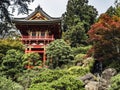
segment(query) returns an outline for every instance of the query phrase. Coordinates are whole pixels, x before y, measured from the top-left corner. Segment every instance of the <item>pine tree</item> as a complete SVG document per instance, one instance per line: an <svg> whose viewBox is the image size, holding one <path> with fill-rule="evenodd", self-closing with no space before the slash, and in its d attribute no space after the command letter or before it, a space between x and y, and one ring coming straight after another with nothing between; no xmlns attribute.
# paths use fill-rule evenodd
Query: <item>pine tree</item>
<svg viewBox="0 0 120 90"><path fill-rule="evenodd" d="M88 4L88 0L68 0L67 9L67 10L63 15L63 30L65 33L64 37L63 38L68 41L70 42L71 46L77 47L76 46L81 43L81 41L83 42L85 38L87 39L86 36L86 32L89 30L90 26L91 25L95 22L97 14L97 12L95 8L93 6L89 5ZM74 36L75 38L73 39L78 40L77 42L71 39L72 34L78 31L78 29L81 30L83 30L78 32L79 33L73 34L76 36ZM78 35L80 35L83 34L81 35L86 37L83 37L79 36L80 37L82 38L80 40L78 37ZM79 28L80 27L82 28Z"/></svg>

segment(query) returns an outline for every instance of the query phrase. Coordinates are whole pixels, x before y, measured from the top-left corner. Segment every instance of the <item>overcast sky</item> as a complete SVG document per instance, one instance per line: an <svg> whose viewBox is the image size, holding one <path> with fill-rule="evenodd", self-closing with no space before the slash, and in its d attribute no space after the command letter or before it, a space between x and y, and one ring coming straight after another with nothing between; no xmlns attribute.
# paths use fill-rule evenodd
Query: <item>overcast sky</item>
<svg viewBox="0 0 120 90"><path fill-rule="evenodd" d="M43 10L49 15L53 17L61 17L62 14L66 11L66 7L68 0L34 0L33 4L32 2L31 5L28 7L33 10L39 5L40 5ZM89 4L94 6L97 10L99 13L99 14L103 13L112 5L113 7L114 3L115 0L89 0ZM26 16L24 15L19 15L19 17ZM16 18L16 15L15 16Z"/></svg>

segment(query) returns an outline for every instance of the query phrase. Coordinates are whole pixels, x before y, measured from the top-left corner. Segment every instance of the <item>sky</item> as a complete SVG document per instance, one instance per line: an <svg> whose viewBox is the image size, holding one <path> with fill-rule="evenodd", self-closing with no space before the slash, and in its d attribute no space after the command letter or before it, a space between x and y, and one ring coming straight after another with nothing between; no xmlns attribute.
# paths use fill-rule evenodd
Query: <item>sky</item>
<svg viewBox="0 0 120 90"><path fill-rule="evenodd" d="M34 2L29 5L29 8L33 10L33 12L35 8L36 8L39 4L43 10L49 15L52 17L61 17L64 12L66 11L66 7L68 0L34 0ZM116 0L89 0L89 5L90 5L94 6L97 10L99 15L102 13L104 13L111 5L114 6L114 1ZM19 15L19 16L16 14L15 13L15 17L24 17L27 15Z"/></svg>

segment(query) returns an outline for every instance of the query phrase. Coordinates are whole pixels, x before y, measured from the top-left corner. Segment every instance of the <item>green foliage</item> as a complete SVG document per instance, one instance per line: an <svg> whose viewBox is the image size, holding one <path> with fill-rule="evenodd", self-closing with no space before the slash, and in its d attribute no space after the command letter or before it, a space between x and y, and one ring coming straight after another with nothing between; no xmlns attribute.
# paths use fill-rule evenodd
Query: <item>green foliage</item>
<svg viewBox="0 0 120 90"><path fill-rule="evenodd" d="M85 90L84 87L84 85L82 81L78 80L73 76L69 75L65 76L64 76L59 79L57 80L59 81L56 81L52 83L51 82L51 87L55 89L53 90Z"/></svg>
<svg viewBox="0 0 120 90"><path fill-rule="evenodd" d="M59 79L57 80L59 81L55 81L51 83L47 83L47 82L37 84L33 84L28 90L85 90L83 86L84 86L83 82L79 81L81 80L76 80L74 76L68 75L69 76L64 76Z"/></svg>
<svg viewBox="0 0 120 90"><path fill-rule="evenodd" d="M46 51L48 62L49 65L54 68L59 67L60 67L64 64L66 64L73 59L73 56L71 52L72 52L72 50L70 46L63 40L62 39L58 39L50 43L48 47L47 46Z"/></svg>
<svg viewBox="0 0 120 90"><path fill-rule="evenodd" d="M2 59L2 65L1 63L2 67L1 65L1 70L5 76L6 75L8 77L12 77L10 78L15 79L15 75L20 72L21 72L23 68L22 64L22 60L21 57L23 56L23 52L19 51L20 50L10 49L12 50L8 50L6 54Z"/></svg>
<svg viewBox="0 0 120 90"><path fill-rule="evenodd" d="M108 8L108 11L107 9L106 14L110 15L111 16L116 16L120 17L120 0L115 0L115 4L114 2L115 6L116 7L112 7L112 6Z"/></svg>
<svg viewBox="0 0 120 90"><path fill-rule="evenodd" d="M65 40L69 42L71 46L76 47L80 45L81 44L86 44L86 41L87 37L86 33L89 29L90 27L95 21L97 14L97 13L96 9L92 6L88 5L88 0L68 0L67 9L67 10L63 15L63 30L65 35L63 37Z"/></svg>
<svg viewBox="0 0 120 90"><path fill-rule="evenodd" d="M29 89L27 90L84 90L84 86L83 82L82 82L79 80L76 79L80 76L82 76L89 72L89 68L87 67L74 66L68 69L56 69L52 70L48 69L44 69L44 70L39 72L39 74L32 79L32 84L31 84Z"/></svg>
<svg viewBox="0 0 120 90"><path fill-rule="evenodd" d="M31 85L31 87L27 90L56 90L54 89L53 89L49 83L45 82L41 83Z"/></svg>
<svg viewBox="0 0 120 90"><path fill-rule="evenodd" d="M37 53L27 53L25 54L24 54L22 58L23 60L23 66L26 66L24 67L29 66L37 66L41 65L41 60L38 59L40 59L40 55Z"/></svg>
<svg viewBox="0 0 120 90"><path fill-rule="evenodd" d="M111 82L111 86L109 90L119 90L120 88L120 74L117 75L113 77L112 76Z"/></svg>
<svg viewBox="0 0 120 90"><path fill-rule="evenodd" d="M45 70L39 74L39 76L34 78L32 82L35 84L37 83L48 82L50 83L51 82L55 80L57 80L64 75L68 75L70 73L64 70L53 70L47 69Z"/></svg>
<svg viewBox="0 0 120 90"><path fill-rule="evenodd" d="M66 41L70 41L69 42L72 47L77 47L81 45L79 44L83 44L86 43L87 35L85 34L85 30L83 24L82 25L80 21L79 23L78 23L74 26L72 26L69 28L70 29L66 31L64 37L62 38Z"/></svg>
<svg viewBox="0 0 120 90"><path fill-rule="evenodd" d="M28 69L29 70L24 70L23 72L18 74L17 77L18 75L17 79L17 83L18 83L23 86L24 90L25 90L29 87L30 87L31 84L33 79L36 77L38 77L38 76L41 71L39 68L39 70L35 70L31 69L30 70Z"/></svg>
<svg viewBox="0 0 120 90"><path fill-rule="evenodd" d="M109 7L107 11L105 13L109 15L110 16L116 15L115 14L115 7L111 7L113 6Z"/></svg>
<svg viewBox="0 0 120 90"><path fill-rule="evenodd" d="M89 68L87 67L75 66L72 67L67 70L72 74L70 75L74 75L75 77L75 75L78 76L82 76L88 73L89 72Z"/></svg>
<svg viewBox="0 0 120 90"><path fill-rule="evenodd" d="M78 63L80 63L82 66L82 63L85 57L85 54L77 54L74 59L74 61L73 61L75 65Z"/></svg>
<svg viewBox="0 0 120 90"><path fill-rule="evenodd" d="M25 49L23 48L23 44L21 43L21 41L18 40L13 40L13 39L0 39L0 60L2 59L2 57L4 57L6 54L7 51L11 49L16 49L17 50L23 51ZM1 60L0 62L2 62ZM1 63L0 64L1 64Z"/></svg>
<svg viewBox="0 0 120 90"><path fill-rule="evenodd" d="M12 7L13 10L11 11L14 12L16 8L17 10L18 8L18 13L19 11L18 15L19 13L28 14L29 9L28 8L28 3L30 3L34 1L35 0L1 0L0 3L0 8L1 6L0 11L1 11L0 15L0 19L4 21L10 22L11 24L10 14L8 10L8 7Z"/></svg>
<svg viewBox="0 0 120 90"><path fill-rule="evenodd" d="M67 11L63 14L63 18L64 28L63 27L64 31L67 31L69 27L73 26L79 23L80 22L82 22L86 28L85 27L86 32L89 28L91 24L92 25L94 22L97 15L97 13L96 9L92 6L88 5L88 0L68 0L67 9Z"/></svg>
<svg viewBox="0 0 120 90"><path fill-rule="evenodd" d="M5 38L6 33L11 29L10 25L8 23L0 22L0 34L1 38Z"/></svg>
<svg viewBox="0 0 120 90"><path fill-rule="evenodd" d="M0 90L23 90L23 87L9 79L7 79L4 77L0 76Z"/></svg>
<svg viewBox="0 0 120 90"><path fill-rule="evenodd" d="M74 48L76 47L72 48L72 52L75 57L77 54L86 54L88 50L93 46L90 45L88 46L82 46L78 47Z"/></svg>

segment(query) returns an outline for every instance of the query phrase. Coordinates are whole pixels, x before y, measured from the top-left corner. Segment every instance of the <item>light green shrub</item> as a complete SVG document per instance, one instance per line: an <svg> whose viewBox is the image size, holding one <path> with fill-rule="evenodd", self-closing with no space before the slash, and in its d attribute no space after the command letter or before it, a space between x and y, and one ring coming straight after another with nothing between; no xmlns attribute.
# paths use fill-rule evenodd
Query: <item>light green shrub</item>
<svg viewBox="0 0 120 90"><path fill-rule="evenodd" d="M113 77L112 76L111 82L111 86L109 90L120 90L120 74L117 75Z"/></svg>

